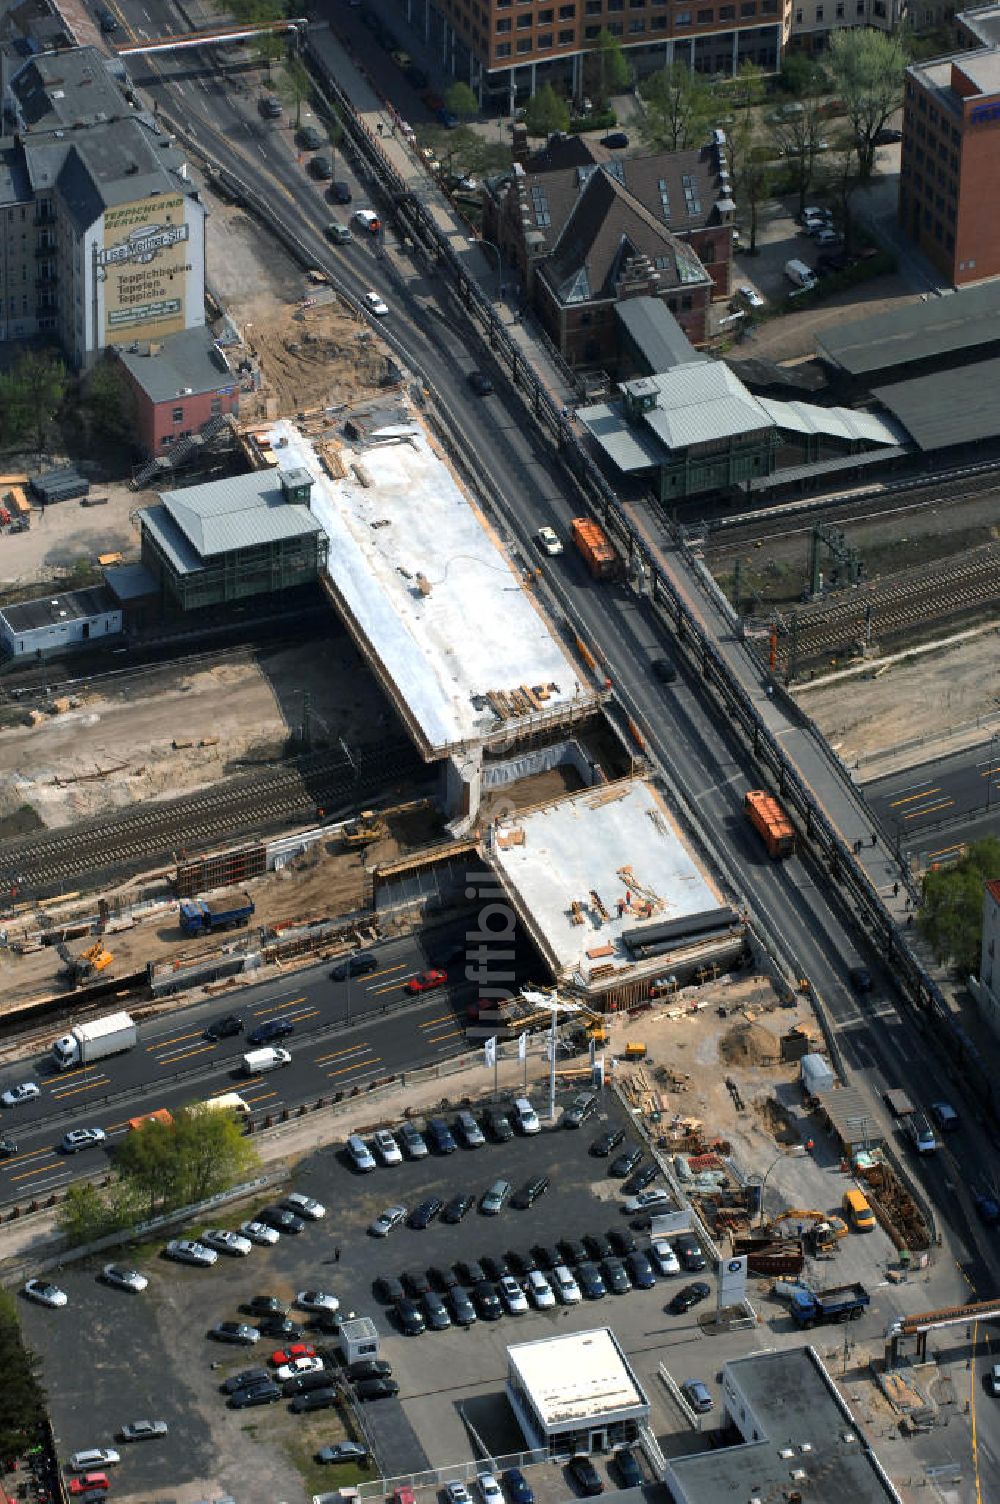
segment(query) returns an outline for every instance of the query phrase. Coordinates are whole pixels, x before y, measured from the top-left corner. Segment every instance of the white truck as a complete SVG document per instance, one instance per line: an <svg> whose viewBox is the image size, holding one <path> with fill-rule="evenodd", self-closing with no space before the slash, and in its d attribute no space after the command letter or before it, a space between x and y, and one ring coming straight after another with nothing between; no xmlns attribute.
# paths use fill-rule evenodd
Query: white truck
<svg viewBox="0 0 1000 1504"><path fill-rule="evenodd" d="M265 1047L246 1053L243 1057L243 1064L246 1074L250 1076L269 1071L291 1064L291 1055L287 1050L275 1047Z"/></svg>
<svg viewBox="0 0 1000 1504"><path fill-rule="evenodd" d="M784 266L784 274L799 290L808 290L816 285L817 279L815 274L811 267L800 259L794 258L787 261Z"/></svg>
<svg viewBox="0 0 1000 1504"><path fill-rule="evenodd" d="M135 1023L127 1012L120 1012L72 1028L70 1032L55 1041L50 1052L59 1070L66 1070L79 1065L85 1065L131 1049L136 1044L137 1032Z"/></svg>

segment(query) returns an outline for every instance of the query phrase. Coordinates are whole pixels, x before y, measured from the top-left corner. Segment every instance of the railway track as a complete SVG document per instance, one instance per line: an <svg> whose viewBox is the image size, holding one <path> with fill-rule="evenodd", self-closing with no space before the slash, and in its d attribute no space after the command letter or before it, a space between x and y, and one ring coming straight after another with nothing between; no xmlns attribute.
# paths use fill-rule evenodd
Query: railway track
<svg viewBox="0 0 1000 1504"><path fill-rule="evenodd" d="M969 614L1000 604L1000 543L987 545L944 565L928 565L888 582L864 586L845 597L811 607L803 607L785 619L778 637L778 659L785 674L793 679L802 667L821 658L857 653L865 640L884 644L912 635L924 635L929 621L939 625L954 616L969 620Z"/></svg>
<svg viewBox="0 0 1000 1504"><path fill-rule="evenodd" d="M390 781L417 778L424 769L407 739L397 738L351 760L340 753L314 753L274 767L238 775L221 785L167 801L154 802L108 817L87 821L64 831L21 838L0 846L0 891L20 900L52 896L83 877L98 878L113 871L116 880L157 862L207 849L223 838L246 832L271 833L302 813L347 802L352 807L380 791Z"/></svg>

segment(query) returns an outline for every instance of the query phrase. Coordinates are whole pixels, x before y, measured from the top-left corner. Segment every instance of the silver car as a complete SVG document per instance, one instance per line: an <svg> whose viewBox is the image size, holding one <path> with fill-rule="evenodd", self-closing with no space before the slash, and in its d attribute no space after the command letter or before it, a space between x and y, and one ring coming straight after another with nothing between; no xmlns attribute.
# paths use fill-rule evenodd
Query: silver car
<svg viewBox="0 0 1000 1504"><path fill-rule="evenodd" d="M408 1212L406 1207L397 1205L385 1208L368 1228L369 1235L380 1238L386 1237L396 1227L406 1220Z"/></svg>
<svg viewBox="0 0 1000 1504"><path fill-rule="evenodd" d="M246 1256L250 1254L253 1245L249 1238L233 1231L221 1229L211 1229L200 1234L199 1241L206 1247L235 1256Z"/></svg>
<svg viewBox="0 0 1000 1504"><path fill-rule="evenodd" d="M309 1220L319 1220L326 1216L326 1207L316 1199L302 1193L290 1193L284 1198L283 1205L289 1210L296 1214Z"/></svg>
<svg viewBox="0 0 1000 1504"><path fill-rule="evenodd" d="M121 1459L118 1450L111 1448L91 1448L79 1451L71 1455L68 1465L71 1471L84 1472L101 1469L105 1467L119 1464Z"/></svg>
<svg viewBox="0 0 1000 1504"><path fill-rule="evenodd" d="M68 1295L58 1287L45 1281L36 1279L29 1279L23 1287L25 1296L35 1302L51 1308L58 1308L65 1307L68 1303Z"/></svg>
<svg viewBox="0 0 1000 1504"><path fill-rule="evenodd" d="M131 1442L149 1439L162 1438L168 1434L168 1426L166 1422L161 1420L153 1421L145 1419L124 1424L119 1433L120 1440L127 1442Z"/></svg>
<svg viewBox="0 0 1000 1504"><path fill-rule="evenodd" d="M218 1261L218 1252L195 1240L183 1239L176 1239L169 1242L164 1249L164 1256L173 1260L202 1267L210 1267Z"/></svg>
<svg viewBox="0 0 1000 1504"><path fill-rule="evenodd" d="M98 1127L87 1127L70 1130L65 1134L61 1144L62 1152L69 1154L102 1144L106 1141L106 1132Z"/></svg>
<svg viewBox="0 0 1000 1504"><path fill-rule="evenodd" d="M319 1312L324 1311L333 1314L339 1309L340 1302L337 1298L325 1292L313 1290L304 1290L297 1293L295 1299L295 1306L302 1310L312 1312Z"/></svg>
<svg viewBox="0 0 1000 1504"><path fill-rule="evenodd" d="M241 1224L239 1232L255 1244L266 1246L272 1246L280 1242L280 1231L264 1223L253 1220L249 1220Z"/></svg>
<svg viewBox="0 0 1000 1504"><path fill-rule="evenodd" d="M147 1287L149 1282L147 1277L137 1270L121 1265L111 1263L104 1267L100 1277L103 1282L117 1288L134 1293L142 1293Z"/></svg>
<svg viewBox="0 0 1000 1504"><path fill-rule="evenodd" d="M3 1106L12 1107L40 1096L40 1086L33 1082L25 1082L4 1091L0 1098L0 1102Z"/></svg>

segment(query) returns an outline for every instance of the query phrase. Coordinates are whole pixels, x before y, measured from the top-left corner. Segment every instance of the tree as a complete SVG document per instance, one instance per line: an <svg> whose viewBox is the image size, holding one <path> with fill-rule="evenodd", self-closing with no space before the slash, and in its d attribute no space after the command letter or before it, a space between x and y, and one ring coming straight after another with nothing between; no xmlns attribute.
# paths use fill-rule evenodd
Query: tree
<svg viewBox="0 0 1000 1504"><path fill-rule="evenodd" d="M834 31L829 44L829 65L834 87L843 100L857 149L859 173L862 181L867 181L873 173L877 135L901 103L906 54L899 38L879 31L866 29Z"/></svg>
<svg viewBox="0 0 1000 1504"><path fill-rule="evenodd" d="M991 836L970 845L962 859L951 866L927 873L923 880L922 905L918 920L920 932L931 946L940 962L951 961L961 976L978 973L981 955L983 891L985 882L1000 878L1000 839Z"/></svg>
<svg viewBox="0 0 1000 1504"><path fill-rule="evenodd" d="M735 200L747 216L749 235L747 251L755 255L758 224L758 210L770 190L772 172L769 149L755 139L753 117L749 109L745 109L736 118L728 136L731 179Z"/></svg>
<svg viewBox="0 0 1000 1504"><path fill-rule="evenodd" d="M826 182L825 191L838 205L838 219L842 229L845 255L851 253L853 232L852 196L859 183L858 148L852 132L847 130L834 140L830 154L824 160Z"/></svg>
<svg viewBox="0 0 1000 1504"><path fill-rule="evenodd" d="M758 65L749 60L745 60L734 77L726 86L734 108L745 112L762 102L764 95L764 72Z"/></svg>
<svg viewBox="0 0 1000 1504"><path fill-rule="evenodd" d="M294 126L297 131L301 123L301 111L303 102L309 98L312 85L310 76L301 59L297 54L289 57L285 71L288 88L294 102L295 110Z"/></svg>
<svg viewBox="0 0 1000 1504"><path fill-rule="evenodd" d="M63 361L49 352L28 350L20 355L12 371L0 381L0 409L3 439L7 442L16 442L30 436L37 451L44 450L47 431L63 400L69 381Z"/></svg>
<svg viewBox="0 0 1000 1504"><path fill-rule="evenodd" d="M479 112L479 103L476 95L469 85L461 81L456 81L446 92L444 96L445 108L460 120L470 119Z"/></svg>
<svg viewBox="0 0 1000 1504"><path fill-rule="evenodd" d="M34 1442L45 1419L45 1393L37 1376L38 1362L36 1355L23 1343L14 1297L4 1289L0 1294L0 1371L4 1376L0 1391L0 1456L6 1458L21 1455L27 1438Z"/></svg>
<svg viewBox="0 0 1000 1504"><path fill-rule="evenodd" d="M626 89L631 81L631 69L620 43L605 27L597 35L593 49L586 54L584 60L584 74L587 89L597 100L600 108L605 108L609 97Z"/></svg>
<svg viewBox="0 0 1000 1504"><path fill-rule="evenodd" d="M785 92L798 99L811 97L822 92L825 82L823 71L814 59L802 52L784 52L780 78L781 86Z"/></svg>
<svg viewBox="0 0 1000 1504"><path fill-rule="evenodd" d="M644 108L640 124L640 132L646 144L663 150L675 151L700 142L715 111L712 94L701 75L694 73L684 64L676 63L648 76L639 86Z"/></svg>
<svg viewBox="0 0 1000 1504"><path fill-rule="evenodd" d="M185 1204L178 1191L180 1172L178 1148L175 1134L176 1120L169 1124L157 1119L149 1119L139 1127L128 1132L118 1148L115 1158L115 1171L119 1180L127 1183L140 1208L139 1217L150 1219L175 1206Z"/></svg>
<svg viewBox="0 0 1000 1504"><path fill-rule="evenodd" d="M799 213L803 209L816 175L820 153L829 149L823 133L823 118L821 108L814 99L805 99L800 111L783 116L780 122L772 127L772 140L775 151L785 159L790 180L798 199Z"/></svg>
<svg viewBox="0 0 1000 1504"><path fill-rule="evenodd" d="M136 412L134 392L117 360L108 355L95 365L85 379L83 387L83 405L89 419L94 436L113 441L134 440Z"/></svg>
<svg viewBox="0 0 1000 1504"><path fill-rule="evenodd" d="M194 1204L239 1182L259 1161L255 1150L243 1133L242 1124L227 1112L190 1108L182 1111L174 1120L175 1152L175 1193L179 1198L178 1205Z"/></svg>
<svg viewBox="0 0 1000 1504"><path fill-rule="evenodd" d="M531 97L525 109L524 122L529 136L547 137L553 133L568 130L570 119L570 112L566 101L556 93L551 84L544 84Z"/></svg>

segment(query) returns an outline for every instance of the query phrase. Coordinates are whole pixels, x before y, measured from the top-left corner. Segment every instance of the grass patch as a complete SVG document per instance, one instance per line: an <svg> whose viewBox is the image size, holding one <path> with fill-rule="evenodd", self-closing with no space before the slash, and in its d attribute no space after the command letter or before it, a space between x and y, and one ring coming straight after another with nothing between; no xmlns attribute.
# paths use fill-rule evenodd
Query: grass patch
<svg viewBox="0 0 1000 1504"><path fill-rule="evenodd" d="M309 1494L328 1492L367 1480L374 1476L371 1466L363 1467L353 1463L332 1465L318 1464L313 1455L321 1446L352 1438L344 1428L342 1412L338 1409L319 1412L307 1421L307 1429L288 1439L284 1447L289 1460L301 1478ZM291 1417L298 1421L302 1417Z"/></svg>

